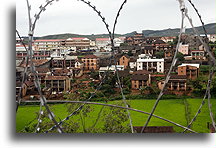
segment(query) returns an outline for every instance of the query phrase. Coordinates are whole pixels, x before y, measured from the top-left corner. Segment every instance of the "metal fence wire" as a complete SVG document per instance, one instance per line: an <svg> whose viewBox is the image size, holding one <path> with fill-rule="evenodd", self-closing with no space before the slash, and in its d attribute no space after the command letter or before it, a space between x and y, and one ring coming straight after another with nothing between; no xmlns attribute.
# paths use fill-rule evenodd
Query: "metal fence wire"
<svg viewBox="0 0 216 148"><path fill-rule="evenodd" d="M40 97L40 106L38 118L38 122L35 128L36 133L41 131L40 124L44 121L42 121L41 117L44 113L43 106L47 112L50 119L55 125L51 127L44 133L48 133L56 128L59 133L64 133L63 129L62 124L83 109L86 104L92 104L112 107L119 108L126 110L127 114L130 124L131 133L134 133L132 119L129 111L134 111L149 115L143 126L141 133L145 130L151 120L152 117L155 117L165 121L173 124L184 129L183 133L187 131L198 133L190 128L193 123L194 123L201 112L203 106L205 103L207 97L208 99L208 106L213 127L215 130L215 122L212 111L212 107L210 99L211 97L211 91L212 79L214 75L215 67L215 58L210 49L209 45L207 41L203 41L199 33L193 24L192 20L189 16L188 9L185 4L185 0L178 0L180 8L181 16L181 24L180 31L178 36L178 40L174 55L172 61L172 63L167 74L164 85L158 96L152 109L150 113L129 107L126 101L126 98L123 91L122 84L117 67L117 62L115 56L115 48L114 44L115 32L116 26L122 10L127 3L127 0L123 1L116 15L112 30L111 32L110 26L107 22L101 11L89 1L83 0L79 0L84 4L89 7L96 13L103 23L108 33L109 37L111 41L112 50L112 54L109 63L108 69L112 66L112 60L114 60L117 79L118 88L120 89L122 100L124 104L124 107L122 106L91 102L90 101L96 94L98 90L100 90L110 72L111 71L107 70L103 76L101 82L97 86L93 93L84 101L57 101L63 103L77 103L81 105L70 114L64 118L59 123L55 118L55 116L47 104L53 101L51 101L46 99L42 92L41 86L35 66L33 62L33 52L32 46L34 38L34 33L36 26L37 22L41 16L42 13L46 11L47 7L53 3L60 0L46 0L45 4L40 5L39 12L34 15L34 18L32 18L31 13L31 6L28 0L26 0L28 11L29 28L28 31L28 47L26 47L17 29L16 32L22 43L24 47L27 52L27 57L25 58L26 64L25 66L21 83L21 87L19 91L18 96L16 100L16 112L18 109L20 104L23 100L21 94L24 84L27 80L28 65L30 65L30 71L34 77L34 83ZM170 79L171 73L176 66L178 50L181 44L181 37L183 33L185 33L184 23L186 18L189 22L194 32L198 37L199 41L201 42L205 49L208 55L208 59L211 66L209 73L208 81L205 94L201 103L196 113L192 119L186 127L182 125L172 121L156 115L154 113L166 89L168 83ZM202 25L206 37L207 37L207 33L205 25L199 12L191 0L187 0L193 8L198 16ZM34 102L33 100L29 102Z"/></svg>

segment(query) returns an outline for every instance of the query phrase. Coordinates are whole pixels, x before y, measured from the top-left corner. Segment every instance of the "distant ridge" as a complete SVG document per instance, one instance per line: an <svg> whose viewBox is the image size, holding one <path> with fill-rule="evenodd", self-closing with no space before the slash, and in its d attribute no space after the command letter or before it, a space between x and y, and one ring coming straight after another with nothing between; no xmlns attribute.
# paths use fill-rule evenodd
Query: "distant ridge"
<svg viewBox="0 0 216 148"><path fill-rule="evenodd" d="M99 34L93 35L95 34L89 35L82 35L78 34L66 33L67 34L63 34L49 35L41 37L37 37L37 39L65 39L75 37L86 37L92 40L95 40L97 38L107 38L110 36L107 34ZM176 29L172 29L156 30L143 30L142 33L147 37L153 37L158 36L156 37L167 36L177 36L179 31L179 28L174 28ZM216 23L212 23L210 24L206 24L205 27L207 31L208 34L216 34ZM135 30L134 32L123 34L115 34L116 37L127 36L131 36L135 34L136 32ZM199 34L204 34L204 32L202 26L200 26L198 27L195 28L201 33ZM190 29L186 29L186 34L193 34L193 32L192 28L188 28Z"/></svg>

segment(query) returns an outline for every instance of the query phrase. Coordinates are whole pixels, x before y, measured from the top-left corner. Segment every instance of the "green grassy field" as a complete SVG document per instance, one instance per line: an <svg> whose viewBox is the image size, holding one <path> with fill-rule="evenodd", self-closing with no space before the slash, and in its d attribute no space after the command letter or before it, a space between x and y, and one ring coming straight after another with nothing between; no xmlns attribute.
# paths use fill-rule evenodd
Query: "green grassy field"
<svg viewBox="0 0 216 148"><path fill-rule="evenodd" d="M180 124L186 126L187 124L193 117L197 111L202 99L176 99L174 100L161 100L155 112L156 115L160 116ZM39 106L20 106L16 118L16 128L17 132L21 132L27 125L31 124L36 123L36 114L39 110ZM206 103L203 107L202 111L193 125L192 129L200 133L207 133L210 131L207 127L207 122L211 122L210 118L206 99ZM131 100L126 102L130 103L131 108L142 110L150 113L152 107L154 104L155 100ZM68 115L67 108L65 104L59 104L57 105L51 105L51 109L54 113L56 115L56 119L59 120L64 118ZM91 105L93 109L89 114L89 117L86 117L85 121L87 127L91 127L95 122L102 107L97 105ZM148 116L138 112L130 111L134 127L135 126L143 126ZM173 126L172 124L153 117L148 126ZM80 123L80 115L75 115L70 120L76 121ZM99 121L96 126L98 128L103 125L103 121L99 119ZM181 132L182 130L181 128L174 126L174 130L177 132ZM216 99L212 99L212 106L216 105ZM113 101L109 104L116 104L122 101ZM213 107L214 117L216 112L216 108ZM104 111L108 111L108 107L104 107ZM78 130L82 131L82 127Z"/></svg>

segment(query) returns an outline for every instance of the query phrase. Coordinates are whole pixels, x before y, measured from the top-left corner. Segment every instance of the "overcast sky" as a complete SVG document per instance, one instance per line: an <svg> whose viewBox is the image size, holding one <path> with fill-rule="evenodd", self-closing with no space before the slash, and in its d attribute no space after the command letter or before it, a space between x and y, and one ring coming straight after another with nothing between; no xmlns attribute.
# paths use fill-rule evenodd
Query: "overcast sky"
<svg viewBox="0 0 216 148"><path fill-rule="evenodd" d="M37 24L35 32L35 36L41 36L53 34L67 33L86 34L94 34L107 33L105 27L100 19L94 11L89 7L85 4L80 1L74 0L59 0L58 2L54 2L52 5L48 6L46 11L42 13L40 18ZM116 33L128 33L134 31L138 31L150 29L156 30L172 28L179 28L180 24L180 17L179 4L177 0L128 0L121 13L118 24L116 29ZM112 28L115 16L123 0L89 0L98 8L106 18L108 23ZM216 4L215 0L192 0L198 9L202 16L205 23L216 23ZM26 36L28 32L28 26L27 9L26 0L17 0L16 7L16 28L22 36ZM45 0L29 0L32 9L31 12L32 18L34 18L34 14L38 12L41 4L45 5ZM192 16L195 26L200 26L199 20L192 8L186 0L189 11L189 15ZM188 23L185 26L190 27Z"/></svg>

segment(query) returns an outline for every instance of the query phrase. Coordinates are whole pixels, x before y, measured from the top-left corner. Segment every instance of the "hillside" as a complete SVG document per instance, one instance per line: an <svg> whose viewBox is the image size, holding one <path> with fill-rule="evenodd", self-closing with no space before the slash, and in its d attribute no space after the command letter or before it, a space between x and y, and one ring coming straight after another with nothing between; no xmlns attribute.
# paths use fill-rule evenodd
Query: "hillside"
<svg viewBox="0 0 216 148"><path fill-rule="evenodd" d="M109 37L108 34L99 34L93 35L95 34L89 35L82 35L78 34L66 33L67 34L63 34L49 35L41 37L37 37L37 38L42 39L65 39L73 37L86 37L92 40L95 40L95 38L105 38ZM142 33L147 37L156 36L160 37L161 36L177 36L179 31L179 28L176 28L174 29L155 30L143 30ZM216 34L216 23L206 24L205 27L206 29L208 34ZM117 37L124 36L131 36L135 34L136 32L135 30L134 32L123 34L118 34L114 35ZM200 27L196 27L198 31L202 34L204 33L202 26L198 26ZM193 32L192 28L188 28L190 29L186 29L186 33L189 34L193 34Z"/></svg>

